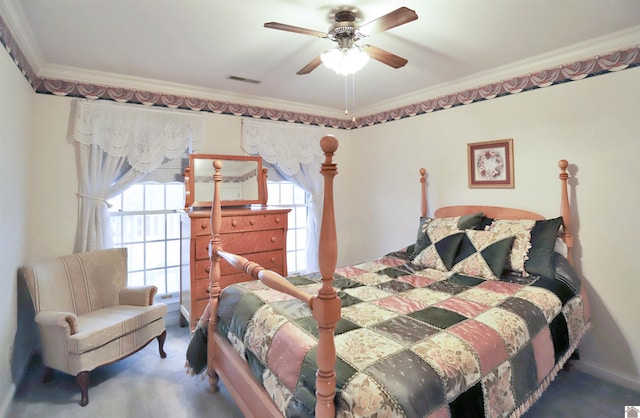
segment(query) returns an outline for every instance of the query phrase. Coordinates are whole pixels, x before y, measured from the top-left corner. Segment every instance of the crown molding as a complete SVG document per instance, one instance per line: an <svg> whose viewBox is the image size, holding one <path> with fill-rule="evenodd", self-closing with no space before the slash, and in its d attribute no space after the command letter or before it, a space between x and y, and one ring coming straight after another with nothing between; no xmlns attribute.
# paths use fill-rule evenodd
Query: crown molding
<svg viewBox="0 0 640 418"><path fill-rule="evenodd" d="M441 84L369 106L358 109L359 114L372 114L433 98L504 80L565 65L590 58L620 50L640 46L640 25L608 35L583 42L525 59L518 62L494 68L488 71L478 73L450 82Z"/></svg>
<svg viewBox="0 0 640 418"><path fill-rule="evenodd" d="M195 111L200 111L345 129L355 129L500 97L634 67L640 66L640 26L524 60L513 64L426 89L366 108L359 109L357 114L367 114L346 119L335 110L298 103L199 88L179 84L43 64L42 54L35 45L33 34L27 30L22 38L16 39L10 27L24 18L13 0L0 0L0 40L24 75L37 93L130 103ZM12 22L8 24L3 16L7 16ZM26 22L24 28L31 28Z"/></svg>
<svg viewBox="0 0 640 418"><path fill-rule="evenodd" d="M15 4L20 0L0 0L0 20L3 15L5 23L11 33L13 40L17 45L35 74L40 74L45 62L44 56L36 41L36 38L21 8Z"/></svg>
<svg viewBox="0 0 640 418"><path fill-rule="evenodd" d="M105 86L116 86L120 88L152 92L159 94L169 94L186 98L188 97L233 103L239 103L247 105L267 108L290 109L297 109L295 111L317 115L325 115L332 118L340 118L344 115L336 109L310 105L305 103L279 100L271 98L252 95L246 95L225 91L205 88L189 85L139 77L129 76L56 65L46 65L39 74L42 79L61 80Z"/></svg>

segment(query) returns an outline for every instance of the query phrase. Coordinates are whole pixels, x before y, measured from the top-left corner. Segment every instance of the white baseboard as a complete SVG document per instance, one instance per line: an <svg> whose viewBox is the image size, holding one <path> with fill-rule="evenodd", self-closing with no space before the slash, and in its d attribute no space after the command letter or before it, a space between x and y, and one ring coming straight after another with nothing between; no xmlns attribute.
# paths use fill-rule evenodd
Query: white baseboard
<svg viewBox="0 0 640 418"><path fill-rule="evenodd" d="M0 417L9 418L9 412L11 407L11 403L13 399L16 389L15 384L11 384L10 389L5 395L4 399L0 399L1 403L0 404Z"/></svg>
<svg viewBox="0 0 640 418"><path fill-rule="evenodd" d="M571 366L575 369L602 379L607 381L635 391L640 392L640 379L607 368L582 360L572 361Z"/></svg>

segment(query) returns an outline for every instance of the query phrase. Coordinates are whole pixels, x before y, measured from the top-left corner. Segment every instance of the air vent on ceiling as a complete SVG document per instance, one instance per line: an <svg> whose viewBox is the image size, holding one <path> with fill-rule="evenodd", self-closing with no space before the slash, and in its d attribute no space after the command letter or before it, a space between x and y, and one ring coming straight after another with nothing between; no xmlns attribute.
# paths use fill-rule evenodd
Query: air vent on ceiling
<svg viewBox="0 0 640 418"><path fill-rule="evenodd" d="M249 79L244 77L230 75L229 77L228 75L228 79L238 81L255 84L259 84L262 82L258 80Z"/></svg>

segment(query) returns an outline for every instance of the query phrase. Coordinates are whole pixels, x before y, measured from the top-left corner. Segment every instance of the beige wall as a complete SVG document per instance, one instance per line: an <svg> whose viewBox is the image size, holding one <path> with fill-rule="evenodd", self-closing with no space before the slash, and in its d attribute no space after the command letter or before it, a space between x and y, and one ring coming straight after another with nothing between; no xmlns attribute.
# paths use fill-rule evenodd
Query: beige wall
<svg viewBox="0 0 640 418"><path fill-rule="evenodd" d="M586 280L590 296L594 325L580 346L581 366L640 390L640 254L637 243L640 236L640 194L638 185L640 145L640 67L623 71L357 130L343 149L348 156L339 167L337 204L341 205L339 225L349 225L348 230L342 228L338 237L343 264L362 261L406 244L416 235L418 220L418 168L425 167L428 172L430 214L438 206L470 203L522 207L552 217L559 215L560 184L557 165L558 159L567 159L576 173L576 184L570 189L574 215L577 269ZM513 137L516 189L508 190L483 190L467 188L466 143Z"/></svg>
<svg viewBox="0 0 640 418"><path fill-rule="evenodd" d="M18 306L18 290L17 271L27 258L29 219L26 209L28 205L29 178L32 174L27 162L32 150L31 124L33 115L33 103L35 95L29 85L4 48L0 48L0 236L0 285L3 289L0 293L0 317L2 321L0 328L0 403L0 417L7 408L28 360L24 345L29 345L29 332L21 338L18 334L18 312L22 312L23 306Z"/></svg>
<svg viewBox="0 0 640 418"><path fill-rule="evenodd" d="M557 161L566 157L574 166L578 183L571 198L575 212L577 247L577 267L588 283L595 325L580 347L584 368L640 390L640 336L638 330L637 298L640 293L638 251L634 243L640 231L640 223L635 216L640 208L636 182L640 170L634 160L638 154L640 67L542 89L352 131L326 130L335 134L341 142L336 158L339 173L335 181L340 266L366 260L411 243L415 238L419 212L417 172L421 166L429 170L429 207L466 203L518 206L552 217L559 213L559 187ZM10 242L29 243L28 260L72 252L77 214L75 151L66 138L71 98L32 94L34 122L32 138L24 125L18 133L23 142L37 144L29 154L21 147L14 165L19 171L22 163L33 173L28 203L26 195L12 201L11 222L17 219L30 224L32 228L23 227ZM466 143L502 138L514 138L516 188L512 190L471 190L467 188ZM240 154L241 117L206 113L207 140L200 151L204 153ZM0 333L0 373L6 339L14 338ZM14 254L10 280L15 280L14 270L25 256ZM14 317L15 303L13 298L6 305L12 306L5 316ZM23 101L30 95L20 92L16 100ZM30 107L24 106L21 116L30 115ZM0 68L11 65L3 55ZM3 226L7 223L3 199ZM6 129L3 125L3 159ZM3 243L9 238L2 229ZM12 75L11 82L16 83L19 77ZM12 188L24 189L23 183ZM8 185L3 175L3 188Z"/></svg>

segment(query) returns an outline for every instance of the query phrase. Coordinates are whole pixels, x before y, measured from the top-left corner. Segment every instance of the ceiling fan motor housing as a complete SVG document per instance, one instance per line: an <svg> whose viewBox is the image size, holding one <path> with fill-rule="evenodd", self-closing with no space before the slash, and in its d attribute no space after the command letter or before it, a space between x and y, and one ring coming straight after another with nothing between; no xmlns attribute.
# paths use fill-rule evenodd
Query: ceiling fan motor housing
<svg viewBox="0 0 640 418"><path fill-rule="evenodd" d="M335 23L328 29L327 38L338 43L338 47L342 49L351 47L353 43L365 37L359 32L359 26L355 23L357 16L356 12L349 10L342 10L335 13Z"/></svg>

